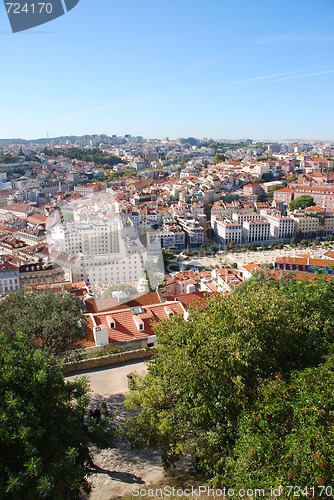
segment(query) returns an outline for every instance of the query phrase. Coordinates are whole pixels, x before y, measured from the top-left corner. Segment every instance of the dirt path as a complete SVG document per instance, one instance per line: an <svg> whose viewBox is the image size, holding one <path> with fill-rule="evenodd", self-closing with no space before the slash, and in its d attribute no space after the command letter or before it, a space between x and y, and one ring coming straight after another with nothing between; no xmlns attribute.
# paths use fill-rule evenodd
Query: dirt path
<svg viewBox="0 0 334 500"><path fill-rule="evenodd" d="M116 448L104 450L93 449L93 462L98 468L98 473L91 476L92 491L88 500L105 500L118 499L131 492L134 485L150 486L164 479L165 474L159 454L156 450L147 450L139 451L131 450L130 444L126 441L116 443ZM115 410L115 424L120 427L126 416L126 411L123 406L125 396L128 391L127 382L127 374L131 372L142 374L148 369L145 362L137 362L100 370L96 370L69 376L70 380L84 375L89 378L92 395L92 407L94 402L103 399L111 410Z"/></svg>
<svg viewBox="0 0 334 500"><path fill-rule="evenodd" d="M130 444L126 441L117 443L116 448L104 450L93 450L94 454L93 461L100 469L98 474L94 474L90 479L93 489L90 495L90 500L105 500L121 498L126 494L131 492L134 485L150 485L158 482L164 478L165 474L159 454L156 450L145 450L139 451L131 450ZM116 411L115 422L119 425L123 422L126 415L126 411L123 406L124 394L119 394L104 398L109 408Z"/></svg>

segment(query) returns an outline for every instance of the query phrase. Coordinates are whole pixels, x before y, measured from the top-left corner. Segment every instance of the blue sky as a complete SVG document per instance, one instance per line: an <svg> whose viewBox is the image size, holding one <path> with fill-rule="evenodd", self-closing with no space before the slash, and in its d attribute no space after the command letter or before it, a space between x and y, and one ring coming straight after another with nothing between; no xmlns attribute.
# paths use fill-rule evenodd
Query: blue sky
<svg viewBox="0 0 334 500"><path fill-rule="evenodd" d="M4 6L0 5L0 54L1 58L0 137L32 138L61 135L102 133L122 135L126 133L148 137L195 137L269 139L304 138L334 139L334 0L205 0L141 0L80 0L79 5L66 15L39 28L16 34L11 33Z"/></svg>

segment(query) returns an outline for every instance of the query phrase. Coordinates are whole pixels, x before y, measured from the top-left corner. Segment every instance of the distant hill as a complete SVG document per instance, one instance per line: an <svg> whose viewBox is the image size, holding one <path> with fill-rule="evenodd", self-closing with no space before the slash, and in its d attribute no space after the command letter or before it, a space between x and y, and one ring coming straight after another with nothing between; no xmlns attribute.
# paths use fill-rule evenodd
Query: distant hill
<svg viewBox="0 0 334 500"><path fill-rule="evenodd" d="M9 139L0 139L0 146L10 145L11 144L26 145L35 144L42 145L46 145L52 141L56 143L70 141L72 143L84 138L91 138L96 137L96 135L92 136L88 135L82 136L64 136L52 138L48 138L30 139L29 140L17 138ZM106 136L103 137L107 138Z"/></svg>
<svg viewBox="0 0 334 500"><path fill-rule="evenodd" d="M16 140L15 138L11 139L0 139L0 145L18 144L19 145L28 145L32 143L34 144L38 144L42 145L47 144L51 141L60 142L60 141L65 142L68 140L73 141L75 141L79 139L79 137L73 136L63 136L65 137L49 138L44 138L27 140L18 138Z"/></svg>

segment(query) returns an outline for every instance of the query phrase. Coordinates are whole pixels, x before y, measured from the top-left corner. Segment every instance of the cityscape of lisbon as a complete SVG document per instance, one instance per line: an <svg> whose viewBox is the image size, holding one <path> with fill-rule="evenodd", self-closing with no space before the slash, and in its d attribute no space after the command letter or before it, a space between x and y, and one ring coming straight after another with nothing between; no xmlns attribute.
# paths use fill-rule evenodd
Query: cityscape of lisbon
<svg viewBox="0 0 334 500"><path fill-rule="evenodd" d="M297 271L307 275L321 269L331 275L334 253L331 246L334 234L334 143L297 141L276 142L244 140L221 140L188 138L156 140L128 135L123 137L102 135L33 141L1 141L0 146L0 244L2 267L0 285L1 296L18 289L41 290L48 288L66 288L85 297L123 302L149 291L158 291L160 300L174 299L189 294L199 298L205 292L228 292L256 272L270 272L276 275L282 272ZM108 336L118 342L116 331Z"/></svg>
<svg viewBox="0 0 334 500"><path fill-rule="evenodd" d="M334 234L334 143L321 141L283 141L222 140L187 138L158 140L129 135L119 136L96 135L32 141L0 141L0 245L1 257L0 294L4 296L20 289L42 292L47 289L70 291L88 304L88 335L84 345L97 346L120 343L127 348L155 341L150 322L132 321L130 330L116 326L108 311L152 293L153 306L160 308L165 319L176 312L187 317L186 304L203 300L204 294L218 292L226 294L256 273L265 273L277 278L283 273L296 272L300 277L313 275L319 270L329 275L333 273L334 253L332 246ZM138 312L128 307L128 315L137 319ZM162 318L152 314L153 320Z"/></svg>

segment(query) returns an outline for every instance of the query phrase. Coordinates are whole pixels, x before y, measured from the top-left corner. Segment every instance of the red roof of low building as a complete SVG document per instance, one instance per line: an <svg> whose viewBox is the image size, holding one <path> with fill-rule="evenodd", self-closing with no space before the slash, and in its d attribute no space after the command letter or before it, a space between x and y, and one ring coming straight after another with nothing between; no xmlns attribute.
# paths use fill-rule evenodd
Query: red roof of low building
<svg viewBox="0 0 334 500"><path fill-rule="evenodd" d="M123 303L119 303L117 298L106 298L86 301L87 312L92 313L103 312L118 309L124 309L133 307L142 306L159 303L161 300L158 292L154 291L143 295L138 295L138 296Z"/></svg>
<svg viewBox="0 0 334 500"><path fill-rule="evenodd" d="M88 337L93 331L94 325L92 319L93 318L97 327L103 329L107 329L108 333L109 343L127 342L135 340L144 339L154 334L153 325L163 320L168 320L171 315L184 315L184 310L181 303L177 301L174 302L170 301L142 307L132 308L130 307L118 309L113 309L108 311L96 313L90 316L87 329ZM108 321L111 318L115 326L114 328L110 328ZM139 329L138 324L143 324L143 330Z"/></svg>
<svg viewBox="0 0 334 500"><path fill-rule="evenodd" d="M257 264L253 263L249 264L246 264L241 267L241 269L243 269L251 273L253 273L255 271L263 271L263 268Z"/></svg>
<svg viewBox="0 0 334 500"><path fill-rule="evenodd" d="M198 306L202 308L207 308L207 298L211 295L207 292L203 291L196 291L186 294L180 294L166 297L167 302L172 300L181 302L186 309L190 307L194 307Z"/></svg>

